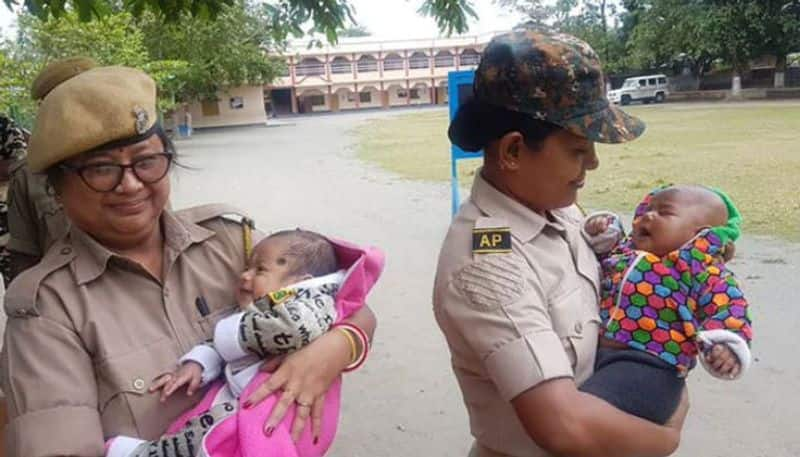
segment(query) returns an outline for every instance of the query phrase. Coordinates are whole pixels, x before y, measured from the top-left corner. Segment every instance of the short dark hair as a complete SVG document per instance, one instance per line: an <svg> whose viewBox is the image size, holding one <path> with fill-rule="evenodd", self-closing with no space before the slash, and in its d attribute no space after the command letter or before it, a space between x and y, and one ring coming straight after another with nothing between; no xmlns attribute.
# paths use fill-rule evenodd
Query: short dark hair
<svg viewBox="0 0 800 457"><path fill-rule="evenodd" d="M538 150L545 139L551 135L563 129L561 126L542 120L537 119L528 114L483 102L471 100L460 107L457 116L460 122L452 122L448 131L451 141L465 151L474 152L484 149L492 142L501 138L509 132L517 131L523 135L526 145L533 150Z"/></svg>
<svg viewBox="0 0 800 457"><path fill-rule="evenodd" d="M44 172L46 176L46 184L49 193L53 194L63 178L65 172L61 165L61 161L47 168ZM177 161L178 155L174 144L164 130L160 123L154 125L152 133L159 137L164 147L164 152L172 154L173 158L172 161L173 165L181 166ZM132 138L127 141L118 141L114 142L114 147L122 147L140 142L144 139L138 136Z"/></svg>
<svg viewBox="0 0 800 457"><path fill-rule="evenodd" d="M266 239L284 238L289 240L289 247L285 255L292 257L294 261L290 268L290 275L303 275L307 274L316 277L327 275L339 271L338 260L333 245L323 236L315 232L299 229L275 232Z"/></svg>

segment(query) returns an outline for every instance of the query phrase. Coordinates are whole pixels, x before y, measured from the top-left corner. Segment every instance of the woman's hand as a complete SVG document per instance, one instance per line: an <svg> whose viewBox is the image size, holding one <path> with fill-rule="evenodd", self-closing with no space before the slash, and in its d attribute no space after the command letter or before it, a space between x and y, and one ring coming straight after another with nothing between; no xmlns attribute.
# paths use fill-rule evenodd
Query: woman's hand
<svg viewBox="0 0 800 457"><path fill-rule="evenodd" d="M330 386L350 362L350 350L346 338L337 330L323 335L304 348L287 356L281 361L271 361L264 364L262 370L270 372L275 370L269 380L256 389L245 403L245 409L253 406L275 392L282 391L281 396L265 425L265 433L268 437L281 421L292 404L297 404L297 413L291 429L293 439L298 440L310 417L313 437L316 442L320 434L325 395Z"/></svg>
<svg viewBox="0 0 800 457"><path fill-rule="evenodd" d="M252 393L245 403L246 408L256 404L277 391L282 391L281 396L265 425L265 432L268 436L281 421L293 402L299 406L291 430L294 439L298 440L310 417L312 422L312 432L315 443L318 439L321 431L324 402L324 397L330 386L349 364L351 355L349 344L345 336L337 331L329 331L304 348L283 358L267 361L261 370L273 373L270 379ZM366 305L345 321L355 325L362 329L370 339L374 334L376 323L375 315Z"/></svg>

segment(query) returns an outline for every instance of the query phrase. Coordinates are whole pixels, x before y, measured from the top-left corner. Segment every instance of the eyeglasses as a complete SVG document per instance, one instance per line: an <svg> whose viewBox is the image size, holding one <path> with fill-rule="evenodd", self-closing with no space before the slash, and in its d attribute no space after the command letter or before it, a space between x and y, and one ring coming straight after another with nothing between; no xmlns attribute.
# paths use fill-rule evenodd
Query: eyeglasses
<svg viewBox="0 0 800 457"><path fill-rule="evenodd" d="M112 163L95 163L81 166L61 165L63 169L76 173L88 187L97 192L111 192L122 182L126 169L130 169L136 178L144 184L152 184L161 180L167 173L173 160L174 154L170 153L158 153L139 157L133 160L127 165Z"/></svg>

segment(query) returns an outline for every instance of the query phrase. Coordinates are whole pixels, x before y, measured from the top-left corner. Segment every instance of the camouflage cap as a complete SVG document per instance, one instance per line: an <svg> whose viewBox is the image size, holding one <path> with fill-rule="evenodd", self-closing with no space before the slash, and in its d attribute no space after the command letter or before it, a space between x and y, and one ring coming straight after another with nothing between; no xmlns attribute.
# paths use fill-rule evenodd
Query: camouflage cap
<svg viewBox="0 0 800 457"><path fill-rule="evenodd" d="M602 143L620 143L635 139L645 131L645 124L640 120L611 105L606 98L605 82L600 61L597 55L588 44L572 36L526 25L492 39L483 53L481 62L476 70L473 89L475 101L527 114L536 119L546 121L564 128L577 135ZM458 115L453 122L460 122Z"/></svg>

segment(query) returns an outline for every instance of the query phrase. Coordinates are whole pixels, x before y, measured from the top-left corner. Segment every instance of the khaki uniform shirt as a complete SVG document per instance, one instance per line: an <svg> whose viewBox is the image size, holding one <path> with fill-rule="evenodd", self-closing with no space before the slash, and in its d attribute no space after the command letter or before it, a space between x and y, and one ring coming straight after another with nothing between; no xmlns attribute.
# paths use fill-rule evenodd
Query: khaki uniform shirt
<svg viewBox="0 0 800 457"><path fill-rule="evenodd" d="M450 228L441 250L434 289L433 304L437 321L449 344L453 369L461 389L476 442L471 455L482 457L497 456L534 457L547 455L526 433L510 402L514 398L544 381L556 378L574 378L579 384L592 374L598 338L599 268L593 253L579 233L580 212L574 207L550 212L550 218L543 217L498 191L477 174L470 198L462 207Z"/></svg>
<svg viewBox="0 0 800 457"><path fill-rule="evenodd" d="M49 247L64 235L68 230L69 224L61 206L53 197L47 193L45 176L32 173L27 166L26 161L19 161L12 169L11 180L9 186L7 203L8 209L9 233L10 237L7 246L9 250L37 257L42 257Z"/></svg>
<svg viewBox="0 0 800 457"><path fill-rule="evenodd" d="M128 435L150 440L159 437L174 419L202 396L186 397L183 388L162 405L157 394L146 392L155 377L176 368L178 359L194 345L211 338L216 321L236 310L234 289L245 262L241 225L219 216L232 211L218 204L173 213L165 211L161 221L164 234L164 282L152 277L140 265L114 254L75 227L52 247L38 265L24 272L13 282L6 295L5 308L9 318L0 362L2 386L7 398L10 420L7 430L7 455L25 457L56 456L103 456L104 439L118 435ZM201 294L206 300L211 311L203 316L194 303Z"/></svg>

